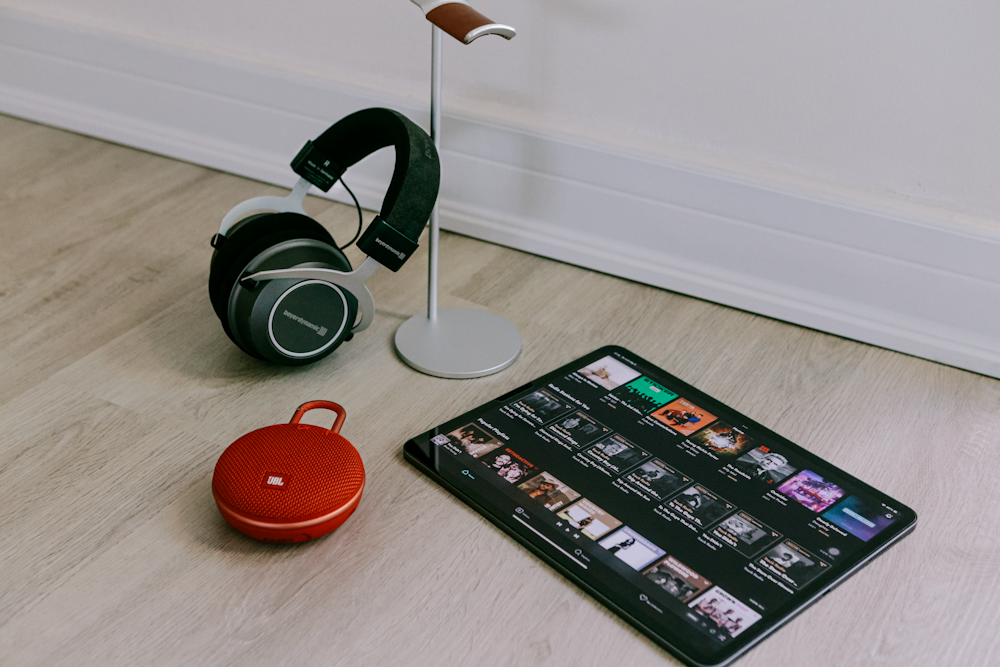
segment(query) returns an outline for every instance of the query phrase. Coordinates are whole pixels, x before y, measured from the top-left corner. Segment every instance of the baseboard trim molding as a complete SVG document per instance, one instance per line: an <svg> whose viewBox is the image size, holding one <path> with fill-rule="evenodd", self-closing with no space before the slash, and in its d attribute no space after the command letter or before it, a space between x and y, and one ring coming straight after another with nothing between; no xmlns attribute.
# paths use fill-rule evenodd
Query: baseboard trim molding
<svg viewBox="0 0 1000 667"><path fill-rule="evenodd" d="M444 115L442 227L488 241L999 378L1000 375L1000 235L871 208L690 165L672 163L548 133L527 131L478 118ZM392 106L427 127L427 111L406 99L7 10L0 10L0 112L63 128L287 187L296 179L286 164L306 139L315 136L333 120L363 107ZM366 208L378 208L393 161L384 151L351 169L348 180ZM350 201L338 185L329 196Z"/></svg>

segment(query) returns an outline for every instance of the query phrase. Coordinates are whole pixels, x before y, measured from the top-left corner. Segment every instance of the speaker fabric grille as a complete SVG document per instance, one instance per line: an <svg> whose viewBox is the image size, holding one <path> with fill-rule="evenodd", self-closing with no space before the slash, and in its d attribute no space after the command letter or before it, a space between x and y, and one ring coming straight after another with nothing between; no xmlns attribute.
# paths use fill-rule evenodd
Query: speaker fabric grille
<svg viewBox="0 0 1000 667"><path fill-rule="evenodd" d="M357 451L343 436L318 426L299 424L282 424L263 428L244 435L227 448L216 464L213 482L214 491L232 510L258 520L294 523L314 519L334 512L352 500L364 484L365 474L361 458ZM264 487L267 477L283 474L288 481L286 488Z"/></svg>

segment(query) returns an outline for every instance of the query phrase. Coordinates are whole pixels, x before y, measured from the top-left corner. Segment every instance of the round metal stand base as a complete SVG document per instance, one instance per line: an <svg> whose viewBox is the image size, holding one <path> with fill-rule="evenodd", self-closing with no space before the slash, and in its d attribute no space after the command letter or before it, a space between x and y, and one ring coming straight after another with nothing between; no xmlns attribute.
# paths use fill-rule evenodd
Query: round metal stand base
<svg viewBox="0 0 1000 667"><path fill-rule="evenodd" d="M395 336L395 347L400 358L411 367L425 374L447 378L472 378L486 376L503 370L515 361L521 349L521 337L516 328L503 318L486 311L461 308L439 310L435 320L431 320L424 314L412 317L401 325Z"/></svg>

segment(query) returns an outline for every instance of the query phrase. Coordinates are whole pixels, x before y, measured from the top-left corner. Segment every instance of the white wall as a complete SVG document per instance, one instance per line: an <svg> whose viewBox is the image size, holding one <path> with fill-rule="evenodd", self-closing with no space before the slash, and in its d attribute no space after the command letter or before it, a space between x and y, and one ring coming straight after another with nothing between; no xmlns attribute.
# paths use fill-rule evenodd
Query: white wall
<svg viewBox="0 0 1000 667"><path fill-rule="evenodd" d="M441 217L442 228L1000 378L1000 136L1000 41L992 38L1000 10L985 2L958 2L946 10L926 0L867 2L640 0L615 6L590 0L479 0L480 10L520 29L512 43L490 36L466 47L446 37ZM334 119L368 106L391 106L427 123L430 27L409 0L357 0L351 2L224 0L0 0L0 111L277 184L293 183L287 160ZM353 168L346 176L365 207L378 208L392 160L386 151Z"/></svg>
<svg viewBox="0 0 1000 667"><path fill-rule="evenodd" d="M810 2L801 0L635 0L627 3L592 0L479 0L477 7L496 20L514 25L520 33L511 43L491 36L466 47L448 39L445 56L445 103L449 109L534 130L597 141L613 148L709 166L777 183L1000 232L1000 38L1000 3L988 0L947 3L924 0ZM429 27L409 0L283 0L0 0L0 6L371 89L420 102L427 99Z"/></svg>

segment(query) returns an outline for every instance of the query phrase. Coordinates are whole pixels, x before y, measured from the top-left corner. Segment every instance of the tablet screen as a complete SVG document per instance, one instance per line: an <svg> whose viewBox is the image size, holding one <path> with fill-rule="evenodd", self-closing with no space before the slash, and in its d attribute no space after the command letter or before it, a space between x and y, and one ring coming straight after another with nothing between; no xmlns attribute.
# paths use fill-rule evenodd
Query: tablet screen
<svg viewBox="0 0 1000 667"><path fill-rule="evenodd" d="M814 600L913 527L916 517L908 508L622 348L608 346L409 442L407 457L639 628L691 664L721 664Z"/></svg>

